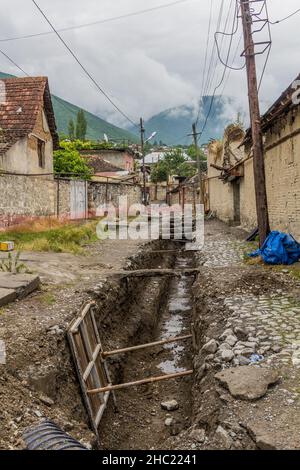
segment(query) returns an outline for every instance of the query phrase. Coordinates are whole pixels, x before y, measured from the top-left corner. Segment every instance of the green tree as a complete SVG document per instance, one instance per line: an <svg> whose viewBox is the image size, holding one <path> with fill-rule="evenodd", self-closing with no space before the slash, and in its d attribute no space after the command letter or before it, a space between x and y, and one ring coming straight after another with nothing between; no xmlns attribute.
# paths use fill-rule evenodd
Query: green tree
<svg viewBox="0 0 300 470"><path fill-rule="evenodd" d="M79 110L77 115L76 130L76 139L78 139L84 141L86 137L87 129L87 122L86 120L84 111L82 110L83 109Z"/></svg>
<svg viewBox="0 0 300 470"><path fill-rule="evenodd" d="M202 171L207 171L207 158L204 152L200 147L198 150L200 158L200 166ZM197 158L195 146L193 145L192 145L187 149L187 153L191 160L197 162Z"/></svg>
<svg viewBox="0 0 300 470"><path fill-rule="evenodd" d="M168 178L173 175L191 177L196 173L196 167L192 164L187 162L186 156L184 154L182 150L177 148L167 153L164 158L155 165L151 173L151 180L154 182L159 182L168 181Z"/></svg>
<svg viewBox="0 0 300 470"><path fill-rule="evenodd" d="M73 149L62 149L54 152L54 173L60 176L65 177L78 178L87 180L91 178L92 171L85 161L80 155L78 151Z"/></svg>
<svg viewBox="0 0 300 470"><path fill-rule="evenodd" d="M68 135L70 140L73 141L75 137L75 127L73 119L70 119L68 126Z"/></svg>

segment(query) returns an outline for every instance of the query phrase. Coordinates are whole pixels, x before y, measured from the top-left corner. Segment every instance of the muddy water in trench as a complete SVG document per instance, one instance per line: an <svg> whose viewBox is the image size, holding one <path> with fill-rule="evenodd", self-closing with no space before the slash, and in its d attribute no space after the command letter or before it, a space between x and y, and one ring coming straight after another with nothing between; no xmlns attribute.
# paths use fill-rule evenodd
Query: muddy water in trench
<svg viewBox="0 0 300 470"><path fill-rule="evenodd" d="M191 409L191 390L192 380L190 376L174 380L170 380L123 390L117 392L117 397L119 412L115 415L110 410L100 425L103 430L100 434L101 448L115 450L134 449L159 449L172 448L172 442L169 438L176 435L190 425ZM157 376L181 371L192 368L191 339L178 343L165 345L141 352L132 354L125 364L123 381L126 382L152 376ZM171 279L164 304L160 311L156 330L148 341L155 341L191 333L191 319L192 299L191 290L193 277L183 275L178 278ZM180 253L175 262L175 269L184 269L192 266L192 259L189 254ZM171 413L161 409L161 402L175 398L179 405L179 409ZM171 427L165 424L167 418L172 418ZM162 281L155 278L152 282L157 283Z"/></svg>

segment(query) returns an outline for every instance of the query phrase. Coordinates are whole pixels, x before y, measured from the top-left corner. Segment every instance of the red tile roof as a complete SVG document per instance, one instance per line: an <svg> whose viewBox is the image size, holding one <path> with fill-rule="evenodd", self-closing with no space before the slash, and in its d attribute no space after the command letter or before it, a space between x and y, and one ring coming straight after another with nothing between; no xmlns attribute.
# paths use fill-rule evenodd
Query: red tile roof
<svg viewBox="0 0 300 470"><path fill-rule="evenodd" d="M98 155L86 155L85 153L84 157L82 154L82 156L87 162L90 167L93 168L95 174L99 173L108 172L124 172L125 170L112 164L104 159Z"/></svg>
<svg viewBox="0 0 300 470"><path fill-rule="evenodd" d="M12 145L14 145L20 138L24 137L33 131L41 107L43 106L46 114L48 123L53 140L55 149L58 144L58 138L54 114L47 77L27 77L25 78L14 78L0 79L5 85L5 90L0 88L1 93L0 108L0 155L6 153Z"/></svg>

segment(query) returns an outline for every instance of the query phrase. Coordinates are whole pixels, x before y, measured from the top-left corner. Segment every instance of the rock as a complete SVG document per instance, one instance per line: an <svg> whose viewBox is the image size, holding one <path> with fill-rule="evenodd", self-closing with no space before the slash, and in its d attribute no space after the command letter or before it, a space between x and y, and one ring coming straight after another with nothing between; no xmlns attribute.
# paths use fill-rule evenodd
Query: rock
<svg viewBox="0 0 300 470"><path fill-rule="evenodd" d="M247 357L240 355L236 357L238 358L237 359L240 366L246 366L250 364L250 360Z"/></svg>
<svg viewBox="0 0 300 470"><path fill-rule="evenodd" d="M227 388L233 397L244 400L255 400L263 397L266 393L269 386L278 382L279 378L278 372L272 369L268 369L263 367L245 366L239 366L241 367L232 368L225 370L216 374L215 377L221 384Z"/></svg>
<svg viewBox="0 0 300 470"><path fill-rule="evenodd" d="M239 341L246 341L248 337L248 334L245 328L243 328L238 326L234 328L234 332L237 337Z"/></svg>
<svg viewBox="0 0 300 470"><path fill-rule="evenodd" d="M169 427L173 424L174 420L173 418L167 418L165 421L165 426Z"/></svg>
<svg viewBox="0 0 300 470"><path fill-rule="evenodd" d="M230 361L234 358L234 354L232 350L227 349L221 351L221 355L220 356L223 362L232 362Z"/></svg>
<svg viewBox="0 0 300 470"><path fill-rule="evenodd" d="M219 347L219 351L225 350L229 350L231 349L230 345L226 342L222 343Z"/></svg>
<svg viewBox="0 0 300 470"><path fill-rule="evenodd" d="M215 354L209 354L211 355L207 355L205 359L205 362L208 362L213 361L215 356L213 355Z"/></svg>
<svg viewBox="0 0 300 470"><path fill-rule="evenodd" d="M221 342L222 341L227 340L225 339L229 336L232 336L234 334L232 329L230 328L228 328L228 330L227 328L219 338Z"/></svg>
<svg viewBox="0 0 300 470"><path fill-rule="evenodd" d="M241 355L246 356L250 356L255 353L255 349L253 348L245 348L241 350L240 353Z"/></svg>
<svg viewBox="0 0 300 470"><path fill-rule="evenodd" d="M234 345L238 342L238 338L237 337L233 335L228 335L226 339L226 343L230 345L231 347L236 346Z"/></svg>
<svg viewBox="0 0 300 470"><path fill-rule="evenodd" d="M52 406L54 405L54 401L49 397L47 395L42 394L39 398L41 402L48 406Z"/></svg>
<svg viewBox="0 0 300 470"><path fill-rule="evenodd" d="M282 349L279 345L275 345L273 346L272 347L272 351L275 353L280 353Z"/></svg>
<svg viewBox="0 0 300 470"><path fill-rule="evenodd" d="M212 339L203 346L202 350L207 353L212 354L216 353L218 346L217 342L213 339Z"/></svg>
<svg viewBox="0 0 300 470"><path fill-rule="evenodd" d="M43 416L41 412L38 410L34 410L34 414L39 418L41 418Z"/></svg>
<svg viewBox="0 0 300 470"><path fill-rule="evenodd" d="M178 402L174 399L173 400L162 402L161 403L161 408L168 411L174 411L178 409L179 407L179 406Z"/></svg>
<svg viewBox="0 0 300 470"><path fill-rule="evenodd" d="M229 434L223 427L219 425L217 429L215 434L218 439L219 440L220 440L222 444L225 449L230 449L233 443L233 441Z"/></svg>
<svg viewBox="0 0 300 470"><path fill-rule="evenodd" d="M55 325L51 327L47 330L49 334L56 336L55 335L61 336L64 335L65 331L58 325Z"/></svg>
<svg viewBox="0 0 300 470"><path fill-rule="evenodd" d="M191 432L190 437L191 439L199 443L203 443L205 440L205 430L203 429L195 429Z"/></svg>

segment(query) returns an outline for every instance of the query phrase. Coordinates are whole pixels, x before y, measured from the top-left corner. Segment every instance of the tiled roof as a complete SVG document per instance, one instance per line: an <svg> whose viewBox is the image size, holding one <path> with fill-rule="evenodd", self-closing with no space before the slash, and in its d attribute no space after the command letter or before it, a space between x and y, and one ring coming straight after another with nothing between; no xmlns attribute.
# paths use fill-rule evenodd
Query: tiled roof
<svg viewBox="0 0 300 470"><path fill-rule="evenodd" d="M95 174L99 173L108 172L122 172L125 170L123 169L118 167L105 160L101 157L98 155L84 155L84 159L86 159L88 164L91 168L93 168Z"/></svg>
<svg viewBox="0 0 300 470"><path fill-rule="evenodd" d="M41 106L44 106L55 149L58 144L58 136L56 132L56 125L47 77L27 77L25 78L9 78L0 80L5 84L5 89L0 88L0 155L6 153L12 145L14 145L20 138L24 137L33 131Z"/></svg>

